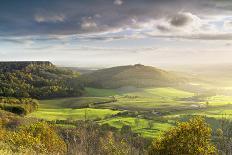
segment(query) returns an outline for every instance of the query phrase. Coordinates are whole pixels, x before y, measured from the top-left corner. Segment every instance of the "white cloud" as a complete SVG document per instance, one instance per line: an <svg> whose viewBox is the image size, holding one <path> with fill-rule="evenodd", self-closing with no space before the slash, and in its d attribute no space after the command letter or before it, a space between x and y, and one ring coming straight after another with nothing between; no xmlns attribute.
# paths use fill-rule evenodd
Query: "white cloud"
<svg viewBox="0 0 232 155"><path fill-rule="evenodd" d="M122 5L123 3L123 1L121 0L115 0L114 3L116 5Z"/></svg>
<svg viewBox="0 0 232 155"><path fill-rule="evenodd" d="M226 20L225 22L224 20L224 25L223 26L224 30L232 30L232 20Z"/></svg>
<svg viewBox="0 0 232 155"><path fill-rule="evenodd" d="M58 22L64 22L65 18L66 17L62 14L56 15L48 15L36 14L34 18L36 22L40 23L47 22L57 23Z"/></svg>
<svg viewBox="0 0 232 155"><path fill-rule="evenodd" d="M97 26L96 22L91 19L93 18L86 18L88 19L83 19L82 23L81 24L81 28L84 30L89 30L97 28Z"/></svg>

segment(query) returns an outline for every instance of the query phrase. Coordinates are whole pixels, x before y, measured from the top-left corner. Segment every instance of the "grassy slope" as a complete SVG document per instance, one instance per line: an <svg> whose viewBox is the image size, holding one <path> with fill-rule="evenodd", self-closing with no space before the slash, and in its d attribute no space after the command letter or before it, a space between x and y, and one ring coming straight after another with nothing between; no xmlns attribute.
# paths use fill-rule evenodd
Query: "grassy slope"
<svg viewBox="0 0 232 155"><path fill-rule="evenodd" d="M76 120L80 120L85 118L85 114L86 114L86 118L89 119L104 118L104 117L112 115L117 113L120 111L115 111L108 109L98 109L90 108L76 109L64 108L66 109L61 108L55 109L47 109L41 108L36 112L29 115L30 116L35 117L47 120L65 120L69 119Z"/></svg>
<svg viewBox="0 0 232 155"><path fill-rule="evenodd" d="M29 117L33 117L42 118L48 120L56 120L77 119L83 119L85 116L85 112L87 112L87 115L88 119L104 118L105 116L109 116L117 113L120 111L115 111L108 109L104 109L84 108L87 106L93 107L95 103L95 105L100 104L103 102L107 102L112 100L111 98L107 97L83 97L79 98L67 98L48 100L41 100L40 103L39 110L29 115Z"/></svg>
<svg viewBox="0 0 232 155"><path fill-rule="evenodd" d="M117 102L115 102L107 104L103 104L99 105L99 107L103 108L116 108L124 110L153 110L157 108L165 110L173 108L176 108L176 106L189 107L193 103L189 103L186 101L181 101L182 98L186 98L194 96L194 94L189 92L179 90L172 88L167 87L165 88L155 88L137 89L134 91L124 93L120 96L116 96L117 100Z"/></svg>
<svg viewBox="0 0 232 155"><path fill-rule="evenodd" d="M160 122L154 121L152 121L152 127L150 128L148 124L148 121L150 120L144 119L140 119L132 117L115 117L117 118L112 118L98 122L101 124L108 124L112 126L121 129L123 125L127 125L131 126L132 130L137 133L141 134L143 136L148 137L152 137L157 136L164 131L173 126L172 125L172 124ZM135 122L138 121L138 123Z"/></svg>
<svg viewBox="0 0 232 155"><path fill-rule="evenodd" d="M62 98L47 100L41 100L40 103L40 108L52 109L69 108L85 108L91 106L98 105L96 104L101 104L105 102L111 102L113 99L109 97L74 97L72 98Z"/></svg>
<svg viewBox="0 0 232 155"><path fill-rule="evenodd" d="M113 96L121 94L117 91L113 89L99 89L87 87L87 88L84 89L87 91L87 96L100 97L102 97Z"/></svg>

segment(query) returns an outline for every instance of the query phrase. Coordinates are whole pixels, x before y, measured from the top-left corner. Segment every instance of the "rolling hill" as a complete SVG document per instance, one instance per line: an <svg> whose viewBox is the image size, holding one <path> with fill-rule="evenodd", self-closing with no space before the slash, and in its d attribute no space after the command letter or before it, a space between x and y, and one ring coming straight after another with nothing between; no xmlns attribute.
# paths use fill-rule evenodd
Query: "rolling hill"
<svg viewBox="0 0 232 155"><path fill-rule="evenodd" d="M141 65L142 64L138 64L134 65L122 66L110 68L98 70L91 73L85 74L84 73L81 77L85 82L87 86L99 88L118 88L127 86L142 87L151 87L155 86L159 87L170 86L174 86L184 82L186 80L182 78L181 78L173 73L162 70L154 67Z"/></svg>

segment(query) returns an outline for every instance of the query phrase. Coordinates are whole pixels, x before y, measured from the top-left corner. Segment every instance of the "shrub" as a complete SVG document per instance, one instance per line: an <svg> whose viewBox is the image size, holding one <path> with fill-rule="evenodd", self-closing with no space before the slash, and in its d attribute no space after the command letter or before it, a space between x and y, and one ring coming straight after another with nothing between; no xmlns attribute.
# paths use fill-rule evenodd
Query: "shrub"
<svg viewBox="0 0 232 155"><path fill-rule="evenodd" d="M0 141L8 146L12 152L17 153L35 152L37 154L65 154L67 150L65 142L63 141L51 126L46 123L42 122L38 122L40 123L36 123L29 126L25 126L21 128L17 131L9 131L2 129L0 131Z"/></svg>
<svg viewBox="0 0 232 155"><path fill-rule="evenodd" d="M189 122L178 123L178 126L173 128L165 133L161 138L154 140L151 147L150 146L149 154L152 155L160 155L167 154L171 155L196 154L214 154L216 150L215 149L215 148L211 142L211 129L205 122L205 120L200 117L196 117L194 118L189 120Z"/></svg>
<svg viewBox="0 0 232 155"><path fill-rule="evenodd" d="M14 113L20 115L25 115L34 111L38 108L38 103L39 105L38 101L30 98L21 98L19 99L7 97L0 97L0 109Z"/></svg>
<svg viewBox="0 0 232 155"><path fill-rule="evenodd" d="M67 150L65 142L62 140L56 132L55 129L46 123L42 122L40 122L35 124L34 124L28 127L22 128L20 131L20 132L25 133L29 133L39 141L44 147L46 151L46 152L56 154L65 154Z"/></svg>
<svg viewBox="0 0 232 155"><path fill-rule="evenodd" d="M105 137L100 139L100 143L102 148L101 149L102 153L101 151L102 154L111 155L125 155L129 154L130 150L129 151L130 147L129 146L124 139L122 139L119 141L117 141L114 137L112 132L109 132Z"/></svg>
<svg viewBox="0 0 232 155"><path fill-rule="evenodd" d="M0 109L10 112L20 115L26 115L27 113L26 109L24 108L20 105L5 104L0 104Z"/></svg>

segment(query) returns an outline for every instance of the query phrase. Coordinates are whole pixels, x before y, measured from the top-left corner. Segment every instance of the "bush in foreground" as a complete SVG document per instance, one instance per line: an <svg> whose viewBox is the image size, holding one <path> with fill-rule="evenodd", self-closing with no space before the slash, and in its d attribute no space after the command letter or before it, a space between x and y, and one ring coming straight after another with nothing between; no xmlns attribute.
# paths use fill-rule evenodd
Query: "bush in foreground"
<svg viewBox="0 0 232 155"><path fill-rule="evenodd" d="M20 115L25 115L34 111L38 109L39 102L37 100L29 98L20 98L4 97L0 97L0 109L10 112Z"/></svg>
<svg viewBox="0 0 232 155"><path fill-rule="evenodd" d="M65 143L59 136L51 126L46 123L43 122L39 122L31 125L20 128L18 131L10 131L2 129L1 128L0 135L0 140L6 147L7 145L11 152L17 153L19 153L24 152L22 153L30 152L34 152L37 154L65 154L67 151L66 145ZM1 151L5 151L3 150L0 149Z"/></svg>
<svg viewBox="0 0 232 155"><path fill-rule="evenodd" d="M187 122L178 123L177 127L175 127L165 133L161 138L154 140L150 149L149 152L150 155L162 155L167 154L171 155L198 154L213 154L217 151L216 150L214 146L211 142L211 128L206 124L204 119L200 117L196 117L191 119Z"/></svg>

